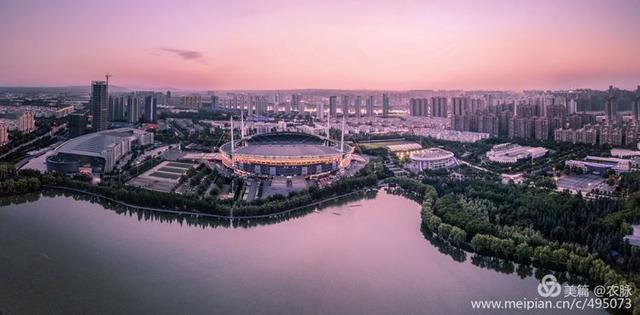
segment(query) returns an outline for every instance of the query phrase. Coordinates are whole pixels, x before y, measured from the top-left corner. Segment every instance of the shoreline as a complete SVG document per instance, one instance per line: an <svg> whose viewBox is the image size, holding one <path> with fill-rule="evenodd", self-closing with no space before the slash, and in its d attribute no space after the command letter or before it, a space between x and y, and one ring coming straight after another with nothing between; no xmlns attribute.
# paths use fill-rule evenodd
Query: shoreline
<svg viewBox="0 0 640 315"><path fill-rule="evenodd" d="M326 202L333 201L348 196L364 192L374 187L367 188L316 201L306 205L300 206L285 210L276 212L270 214L246 216L220 215L206 213L194 212L179 210L166 209L142 206L132 204L121 201L95 193L90 192L79 189L60 186L43 186L41 190L58 190L81 194L98 198L124 206L136 210L148 211L160 213L171 214L186 216L197 216L227 220L245 220L271 218L301 210L305 208L316 206ZM374 186L375 188L379 188L381 186Z"/></svg>

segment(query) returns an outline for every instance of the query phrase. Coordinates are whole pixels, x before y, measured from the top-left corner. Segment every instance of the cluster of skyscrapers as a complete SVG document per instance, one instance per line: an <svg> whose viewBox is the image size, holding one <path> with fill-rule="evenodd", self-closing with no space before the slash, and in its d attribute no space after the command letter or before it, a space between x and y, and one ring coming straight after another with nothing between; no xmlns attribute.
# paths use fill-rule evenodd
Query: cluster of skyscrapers
<svg viewBox="0 0 640 315"><path fill-rule="evenodd" d="M327 102L321 100L307 101L303 101L303 95L299 93L293 93L288 101L281 97L279 93L275 93L273 97L262 95L233 94L224 98L212 96L212 108L221 108L231 110L242 110L246 112L250 115L263 115L269 113L288 113L295 112L302 113L308 110L320 120L324 119L326 114L331 118L337 118L339 114L342 115L353 116L357 118L366 117L371 118L375 116L374 108L375 104L375 99L373 95L366 96L363 103L363 95L349 95L345 94L340 96L332 95L325 99ZM384 93L381 100L382 114L386 118L390 113L390 98L388 93ZM328 111L324 108L326 104Z"/></svg>
<svg viewBox="0 0 640 315"><path fill-rule="evenodd" d="M429 103L426 99L412 99L410 103L410 113L414 116L450 117L452 129L456 130L488 133L494 136L503 136L513 138L565 141L577 143L624 145L637 143L640 130L640 86L631 105L631 120L624 120L618 109L618 104L613 87L610 87L604 101L604 120L600 123L594 113L578 112L576 99L562 96L535 96L518 99L505 99L489 104L483 99L476 99L468 97L454 97L450 99L451 110L444 114L436 108L440 103L433 97Z"/></svg>
<svg viewBox="0 0 640 315"><path fill-rule="evenodd" d="M439 117L444 118L448 117L448 112L447 97L431 97L430 99L426 98L411 98L409 102L409 113L411 116L430 117Z"/></svg>
<svg viewBox="0 0 640 315"><path fill-rule="evenodd" d="M635 145L640 139L640 86L638 86L631 104L631 116L629 120L624 120L618 110L618 101L616 97L614 89L610 86L607 94L605 98L604 109L604 121L598 124L590 122L581 126L572 123L566 128L559 128L554 131L554 139L557 141L590 144L606 144L618 146L621 145Z"/></svg>
<svg viewBox="0 0 640 315"><path fill-rule="evenodd" d="M619 113L615 90L611 86L604 100L604 121L600 124L594 114L586 111L578 112L578 97L574 94L526 92L522 95L494 98L490 95L486 97L470 96L452 96L411 97L408 103L409 115L419 117L449 118L451 130L484 133L494 136L529 139L565 141L580 143L623 145L637 142L640 129L640 86L636 92L631 107L631 120L624 120ZM306 98L300 93L292 93L288 100L278 92L271 95L255 95L247 93L228 93L223 98L209 91L211 109L241 110L248 115L264 115L271 113L309 112L321 120L343 116L374 118L376 114L374 110L375 100L373 95L362 96L357 93ZM157 118L157 108L158 104L200 109L205 105L201 95L172 96L169 91L165 94L156 92L139 92L108 95L108 81L93 81L90 106L93 117L94 131L107 130L109 121L134 123L143 122L155 122ZM80 114L75 114L70 117L69 127L73 134L81 134L85 118ZM389 117L391 104L389 94L384 92L380 100L382 117Z"/></svg>
<svg viewBox="0 0 640 315"><path fill-rule="evenodd" d="M91 94L89 106L92 117L92 126L94 131L101 131L109 129L109 121L116 121L134 123L143 122L155 122L157 118L157 111L158 99L166 100L165 95L161 93L153 92L137 92L114 95L109 95L108 74L106 81L93 81L91 87ZM86 124L86 113L73 113L69 120L69 128L72 135L78 136L84 133Z"/></svg>
<svg viewBox="0 0 640 315"><path fill-rule="evenodd" d="M157 111L158 99L156 94L164 95L162 93L146 92L133 92L109 97L109 121L125 121L131 123L137 123L142 121L147 122L155 122L157 118Z"/></svg>

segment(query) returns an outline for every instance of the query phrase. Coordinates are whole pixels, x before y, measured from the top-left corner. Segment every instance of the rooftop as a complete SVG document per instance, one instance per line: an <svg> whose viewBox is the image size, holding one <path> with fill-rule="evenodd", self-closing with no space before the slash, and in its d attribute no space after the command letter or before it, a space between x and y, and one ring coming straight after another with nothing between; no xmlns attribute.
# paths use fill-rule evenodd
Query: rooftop
<svg viewBox="0 0 640 315"><path fill-rule="evenodd" d="M121 128L119 129L108 130L88 134L78 137L69 140L56 149L57 152L72 154L81 154L93 156L99 156L102 152L115 146L124 138L131 137L137 132L143 132L139 130L131 128Z"/></svg>
<svg viewBox="0 0 640 315"><path fill-rule="evenodd" d="M244 146L235 148L235 154L257 155L266 156L304 156L308 155L313 156L323 156L339 154L339 151L337 147L330 146L326 146L319 144L303 144L296 143L292 144L264 144Z"/></svg>
<svg viewBox="0 0 640 315"><path fill-rule="evenodd" d="M428 148L411 154L411 158L414 159L431 159L450 158L454 156L452 152L438 148Z"/></svg>

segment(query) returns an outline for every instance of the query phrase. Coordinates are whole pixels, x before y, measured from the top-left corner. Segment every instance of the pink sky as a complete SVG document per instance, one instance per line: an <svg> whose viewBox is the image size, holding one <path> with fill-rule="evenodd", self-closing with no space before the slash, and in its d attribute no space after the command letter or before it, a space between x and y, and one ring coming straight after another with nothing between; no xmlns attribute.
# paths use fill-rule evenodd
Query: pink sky
<svg viewBox="0 0 640 315"><path fill-rule="evenodd" d="M114 85L145 88L225 89L339 88L344 89L522 89L590 87L604 89L610 84L625 88L633 88L640 83L640 1L559 1L548 0L528 1L330 1L134 1L63 1L0 0L0 85L85 85L110 71Z"/></svg>

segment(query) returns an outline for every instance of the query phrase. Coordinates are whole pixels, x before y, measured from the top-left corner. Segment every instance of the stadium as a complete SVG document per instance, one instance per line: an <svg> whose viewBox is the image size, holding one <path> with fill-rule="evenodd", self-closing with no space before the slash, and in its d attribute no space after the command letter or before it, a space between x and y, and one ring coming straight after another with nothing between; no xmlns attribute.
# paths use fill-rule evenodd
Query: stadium
<svg viewBox="0 0 640 315"><path fill-rule="evenodd" d="M445 169L453 167L458 165L458 162L453 153L439 148L429 148L415 152L410 155L411 164L410 166L415 170L421 171L428 170L432 170Z"/></svg>
<svg viewBox="0 0 640 315"><path fill-rule="evenodd" d="M341 170L349 166L354 149L343 141L339 143L333 140L315 135L295 132L273 132L248 136L236 141L232 141L223 145L220 149L221 159L224 165L240 175L247 176L320 176Z"/></svg>

